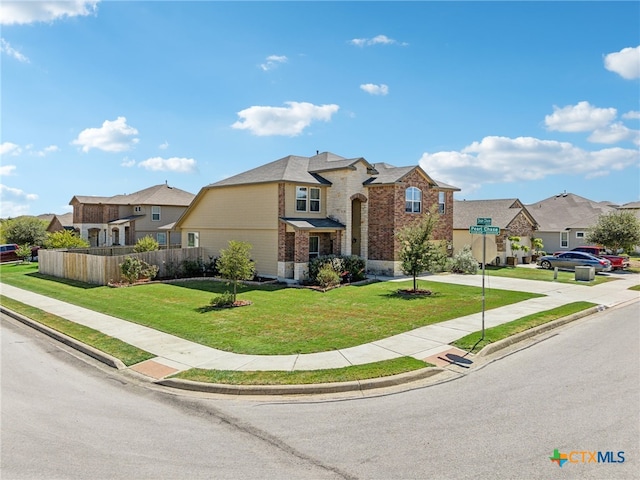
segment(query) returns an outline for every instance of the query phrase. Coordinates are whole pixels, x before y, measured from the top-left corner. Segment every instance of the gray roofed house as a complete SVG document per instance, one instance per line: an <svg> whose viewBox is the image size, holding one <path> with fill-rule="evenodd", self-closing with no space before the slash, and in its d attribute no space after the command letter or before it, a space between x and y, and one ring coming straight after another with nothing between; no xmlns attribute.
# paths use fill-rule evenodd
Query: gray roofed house
<svg viewBox="0 0 640 480"><path fill-rule="evenodd" d="M442 217L434 236L451 244L453 220L453 194L458 188L432 179L418 166L396 167L386 163L372 164L362 157L346 158L327 151L309 157L290 155L203 187L175 226L182 231L183 244L204 247L208 255L217 256L230 240L242 240L253 244L252 252L259 275L295 281L304 279L308 261L315 256L330 254L356 255L365 259L370 270L392 275L399 275L398 244L394 234L402 227L420 218L435 207Z"/></svg>
<svg viewBox="0 0 640 480"><path fill-rule="evenodd" d="M73 228L94 247L120 245L132 245L145 236L151 236L162 245L178 245L181 237L179 232L169 230L166 226L176 221L186 209L195 197L192 193L170 186L166 183L147 188L130 194L121 194L110 197L75 195L70 202L73 207Z"/></svg>
<svg viewBox="0 0 640 480"><path fill-rule="evenodd" d="M526 207L516 198L510 199L470 200L454 201L454 220L453 224L454 252L458 252L466 245L471 246L474 257L481 263L484 256L486 264L504 264L508 261L513 262L512 258L517 258L521 261L528 262L530 254L523 250L512 251L511 243L507 238L511 236L520 237L519 245L531 248L531 239L536 236L537 222ZM491 226L500 227L500 234L483 236L469 233L470 227L476 225L479 218L491 218Z"/></svg>
<svg viewBox="0 0 640 480"><path fill-rule="evenodd" d="M543 241L545 250L550 253L563 250L568 250L585 244L588 230L594 226L601 215L616 211L616 207L610 205L606 202L596 202L571 193L563 193L548 198L527 206L528 209L535 218L539 225L537 234Z"/></svg>
<svg viewBox="0 0 640 480"><path fill-rule="evenodd" d="M73 224L73 215L72 211L67 213L58 215L53 215L47 227L46 231L50 233L65 230L75 231Z"/></svg>

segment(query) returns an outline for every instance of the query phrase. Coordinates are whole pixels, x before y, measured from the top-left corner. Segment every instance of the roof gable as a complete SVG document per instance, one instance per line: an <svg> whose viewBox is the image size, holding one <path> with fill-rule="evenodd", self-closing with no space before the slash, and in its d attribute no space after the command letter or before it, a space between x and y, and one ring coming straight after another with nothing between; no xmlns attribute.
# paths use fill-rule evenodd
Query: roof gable
<svg viewBox="0 0 640 480"><path fill-rule="evenodd" d="M528 210L534 215L539 224L539 230L544 231L560 231L569 228L589 228L596 223L600 215L609 213L617 209L599 202L595 202L571 193L565 193L550 197L541 201L527 206Z"/></svg>
<svg viewBox="0 0 640 480"><path fill-rule="evenodd" d="M471 226L476 224L478 218L492 218L492 226L497 226L501 228L508 228L512 221L522 214L527 218L532 225L536 225L537 219L533 217L525 206L517 199L470 200L454 201L454 229L467 229Z"/></svg>

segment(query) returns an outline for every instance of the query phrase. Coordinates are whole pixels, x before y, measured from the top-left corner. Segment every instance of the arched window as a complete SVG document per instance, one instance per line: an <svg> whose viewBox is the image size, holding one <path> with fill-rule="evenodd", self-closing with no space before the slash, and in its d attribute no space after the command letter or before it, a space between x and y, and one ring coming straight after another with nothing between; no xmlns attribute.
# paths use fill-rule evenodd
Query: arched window
<svg viewBox="0 0 640 480"><path fill-rule="evenodd" d="M414 187L409 187L406 191L406 196L405 211L408 213L421 213L421 192L418 188Z"/></svg>

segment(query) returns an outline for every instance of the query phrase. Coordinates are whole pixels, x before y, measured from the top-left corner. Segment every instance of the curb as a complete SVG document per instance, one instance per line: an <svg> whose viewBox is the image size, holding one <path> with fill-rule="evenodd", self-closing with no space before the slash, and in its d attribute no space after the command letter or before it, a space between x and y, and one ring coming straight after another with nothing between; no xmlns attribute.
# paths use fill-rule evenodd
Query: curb
<svg viewBox="0 0 640 480"><path fill-rule="evenodd" d="M34 329L39 331L56 340L93 358L109 366L119 370L123 370L128 368L122 361L103 352L95 348L85 344L69 336L44 325L18 313L8 309L0 305L0 312L9 316Z"/></svg>
<svg viewBox="0 0 640 480"><path fill-rule="evenodd" d="M607 309L605 305L599 305L549 322L527 330L490 344L481 349L476 355L479 357L485 357L498 351L537 335L564 325L579 319Z"/></svg>
<svg viewBox="0 0 640 480"><path fill-rule="evenodd" d="M445 371L444 369L436 367L429 367L418 370L385 377L355 381L314 384L288 385L239 385L207 383L173 378L157 380L155 384L178 389L211 393L233 395L289 395L342 393L352 391L362 391L395 386L431 377Z"/></svg>

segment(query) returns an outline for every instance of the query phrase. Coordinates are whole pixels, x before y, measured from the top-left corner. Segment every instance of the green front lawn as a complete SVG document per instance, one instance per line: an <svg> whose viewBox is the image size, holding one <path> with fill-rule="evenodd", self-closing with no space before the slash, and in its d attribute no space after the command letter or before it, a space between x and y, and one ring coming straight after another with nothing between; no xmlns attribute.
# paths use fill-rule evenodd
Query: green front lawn
<svg viewBox="0 0 640 480"><path fill-rule="evenodd" d="M320 352L355 346L384 338L423 326L479 312L482 308L482 292L481 288L420 281L420 288L433 290L433 295L421 298L407 298L395 294L399 288L411 288L411 282L382 282L359 286L348 286L322 293L308 289L288 288L278 285L251 286L240 290L239 298L252 301L252 305L230 309L211 310L207 308L211 299L228 288L224 283L211 281L186 281L175 284L158 283L122 288L99 287L47 277L37 273L37 264L27 265L4 265L0 267L0 280L5 283L143 325L218 349L239 353L256 354L288 354ZM486 310L540 296L536 294L491 289L486 296Z"/></svg>

